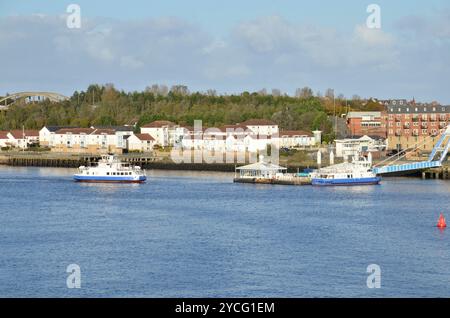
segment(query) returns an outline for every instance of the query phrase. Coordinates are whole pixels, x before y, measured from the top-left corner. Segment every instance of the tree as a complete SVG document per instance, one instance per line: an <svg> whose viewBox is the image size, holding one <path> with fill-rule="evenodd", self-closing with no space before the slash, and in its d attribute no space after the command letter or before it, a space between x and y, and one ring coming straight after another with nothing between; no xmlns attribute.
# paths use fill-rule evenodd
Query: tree
<svg viewBox="0 0 450 318"><path fill-rule="evenodd" d="M296 97L299 98L303 98L305 99L313 97L313 92L311 88L307 87L302 87L304 88L297 88L295 94Z"/></svg>
<svg viewBox="0 0 450 318"><path fill-rule="evenodd" d="M281 90L279 89L273 88L272 91L272 96L277 97L281 96Z"/></svg>
<svg viewBox="0 0 450 318"><path fill-rule="evenodd" d="M264 88L258 91L258 95L262 96L266 96L267 94L267 90L268 89Z"/></svg>
<svg viewBox="0 0 450 318"><path fill-rule="evenodd" d="M189 90L187 86L183 85L173 85L170 90L170 92L176 95L186 96L189 95Z"/></svg>
<svg viewBox="0 0 450 318"><path fill-rule="evenodd" d="M280 129L283 130L294 130L298 129L298 114L294 112L287 107L285 109L278 112L274 113L271 119L278 124Z"/></svg>
<svg viewBox="0 0 450 318"><path fill-rule="evenodd" d="M216 90L212 89L208 89L206 93L207 95L213 97L217 96L217 94Z"/></svg>
<svg viewBox="0 0 450 318"><path fill-rule="evenodd" d="M325 97L329 99L333 99L335 95L334 90L335 89L328 88L325 92Z"/></svg>

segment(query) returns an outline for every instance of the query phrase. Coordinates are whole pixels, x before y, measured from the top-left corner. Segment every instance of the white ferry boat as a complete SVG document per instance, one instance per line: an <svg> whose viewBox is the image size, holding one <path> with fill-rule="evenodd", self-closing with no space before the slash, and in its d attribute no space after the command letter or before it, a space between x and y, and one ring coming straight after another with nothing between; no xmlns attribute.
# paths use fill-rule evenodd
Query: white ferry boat
<svg viewBox="0 0 450 318"><path fill-rule="evenodd" d="M379 184L381 180L372 170L372 163L370 159L355 157L351 163L343 163L323 168L316 170L311 173L311 179L312 185L319 186L355 185L366 185Z"/></svg>
<svg viewBox="0 0 450 318"><path fill-rule="evenodd" d="M103 182L126 183L142 183L146 181L145 171L138 166L132 166L126 163L122 163L119 159L112 155L104 155L96 166L92 166L88 167L80 165L78 173L73 176L74 180L80 182Z"/></svg>

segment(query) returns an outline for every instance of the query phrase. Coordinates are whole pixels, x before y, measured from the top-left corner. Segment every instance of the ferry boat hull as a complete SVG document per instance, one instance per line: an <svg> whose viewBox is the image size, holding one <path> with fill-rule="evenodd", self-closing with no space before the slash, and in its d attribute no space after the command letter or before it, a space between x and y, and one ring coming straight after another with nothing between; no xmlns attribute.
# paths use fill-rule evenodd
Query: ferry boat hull
<svg viewBox="0 0 450 318"><path fill-rule="evenodd" d="M138 166L131 166L130 164L121 162L118 158L113 155L104 155L96 165L87 167L83 166L80 166L77 173L73 175L74 181L79 182L111 183L144 183L147 179L145 172Z"/></svg>
<svg viewBox="0 0 450 318"><path fill-rule="evenodd" d="M146 177L144 176L139 176L138 178L128 177L123 177L101 176L86 176L76 175L72 178L77 182L81 182L100 183L142 183L146 182Z"/></svg>
<svg viewBox="0 0 450 318"><path fill-rule="evenodd" d="M357 178L335 179L328 179L314 178L311 180L313 186L342 186L371 185L375 185L380 183L381 179L380 177L369 177L367 178Z"/></svg>

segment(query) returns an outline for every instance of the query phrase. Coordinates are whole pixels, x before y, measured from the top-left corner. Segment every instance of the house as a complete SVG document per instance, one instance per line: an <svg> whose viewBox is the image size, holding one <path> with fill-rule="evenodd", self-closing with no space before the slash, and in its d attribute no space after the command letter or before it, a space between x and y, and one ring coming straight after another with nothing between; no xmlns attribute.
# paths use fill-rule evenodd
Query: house
<svg viewBox="0 0 450 318"><path fill-rule="evenodd" d="M431 152L438 141L442 132L444 132L447 127L450 123L450 105L446 106L435 103L425 104L413 101L409 102L402 100L393 100L387 107L388 120L387 121L387 134L389 150L398 150L398 151L418 148L421 152Z"/></svg>
<svg viewBox="0 0 450 318"><path fill-rule="evenodd" d="M52 151L57 152L90 153L95 154L112 153L120 154L127 150L127 143L126 139L133 134L132 128L129 127L121 129L112 127L110 128L99 128L91 127L89 128L64 128L57 130L50 135L49 145Z"/></svg>
<svg viewBox="0 0 450 318"><path fill-rule="evenodd" d="M321 131L308 132L304 131L282 131L278 134L280 139L279 142L280 148L290 148L307 147L311 147L321 143Z"/></svg>
<svg viewBox="0 0 450 318"><path fill-rule="evenodd" d="M239 124L227 125L217 128L191 127L181 126L169 121L156 121L146 125L141 128L141 134L148 134L155 139L155 145L159 145L163 147L170 146L179 146L184 149L192 149L214 151L239 152L255 152L264 151L271 147L303 147L314 146L321 143L321 131L310 132L296 131L288 131L280 133L278 125L272 121L264 119L251 119Z"/></svg>
<svg viewBox="0 0 450 318"><path fill-rule="evenodd" d="M197 131L188 128L184 128L184 135L180 142L183 149L195 149L212 151L231 152L255 152L265 150L268 144L271 144L273 141L270 136L263 135L259 136L245 126L237 124L239 125L226 125L219 128L203 128Z"/></svg>
<svg viewBox="0 0 450 318"><path fill-rule="evenodd" d="M368 135L377 136L383 138L387 138L387 116L386 112L375 111L371 112L349 112L346 117L347 121L347 126L349 131L352 136L357 136Z"/></svg>
<svg viewBox="0 0 450 318"><path fill-rule="evenodd" d="M129 151L133 151L148 152L152 150L155 144L155 140L151 135L147 134L133 134L127 138L127 147Z"/></svg>
<svg viewBox="0 0 450 318"><path fill-rule="evenodd" d="M378 138L375 136L370 137L366 135L358 138L335 140L336 150L336 157L340 157L347 158L352 157L356 155L371 152L374 158L380 157L381 153L386 150L386 140L382 138Z"/></svg>
<svg viewBox="0 0 450 318"><path fill-rule="evenodd" d="M11 141L9 137L9 131L0 131L0 148L12 147L11 146Z"/></svg>
<svg viewBox="0 0 450 318"><path fill-rule="evenodd" d="M39 132L39 142L41 147L50 147L52 146L53 136L55 132L61 129L66 128L73 128L75 127L63 126L44 126Z"/></svg>
<svg viewBox="0 0 450 318"><path fill-rule="evenodd" d="M37 130L11 130L8 134L11 146L14 147L22 149L26 149L31 146L34 145L38 145L39 143L39 131Z"/></svg>
<svg viewBox="0 0 450 318"><path fill-rule="evenodd" d="M145 125L141 127L141 134L148 134L155 139L155 144L163 147L172 146L175 144L176 136L176 128L180 127L171 121L159 120Z"/></svg>
<svg viewBox="0 0 450 318"><path fill-rule="evenodd" d="M56 132L74 133L81 132L81 134L91 133L95 131L94 129L97 129L97 133L100 134L104 133L108 134L113 132L117 139L115 143L116 147L124 149L126 148L126 137L133 134L133 126L113 126L109 127L97 126L92 126L88 128L80 128L68 126L44 126L39 132L39 142L41 147L47 147L54 148L55 145L61 145L61 136L55 137ZM87 138L82 138L84 142Z"/></svg>
<svg viewBox="0 0 450 318"><path fill-rule="evenodd" d="M251 119L237 125L248 127L247 128L249 129L256 134L264 136L271 136L277 134L278 134L279 130L278 125L274 122L270 120L262 119Z"/></svg>

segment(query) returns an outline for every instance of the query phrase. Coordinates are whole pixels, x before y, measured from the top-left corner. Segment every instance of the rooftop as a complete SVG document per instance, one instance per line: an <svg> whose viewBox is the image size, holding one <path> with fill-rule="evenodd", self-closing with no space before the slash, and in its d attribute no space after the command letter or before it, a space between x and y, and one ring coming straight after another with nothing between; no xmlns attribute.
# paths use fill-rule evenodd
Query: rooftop
<svg viewBox="0 0 450 318"><path fill-rule="evenodd" d="M311 137L314 135L310 132L304 131L300 131L290 130L288 131L280 131L279 136L282 137L287 136L291 137L298 136L306 136Z"/></svg>
<svg viewBox="0 0 450 318"><path fill-rule="evenodd" d="M170 121L160 120L159 121L155 121L150 123L143 126L141 127L146 128L157 128L168 127L172 127L176 126L176 124Z"/></svg>
<svg viewBox="0 0 450 318"><path fill-rule="evenodd" d="M96 130L93 128L63 128L56 131L54 132L57 134L65 134L69 133L74 134L82 134L82 133L86 134L90 134Z"/></svg>
<svg viewBox="0 0 450 318"><path fill-rule="evenodd" d="M274 171L287 170L287 168L276 165L271 163L267 163L262 161L256 163L244 166L238 167L237 166L236 170L243 170L262 171Z"/></svg>
<svg viewBox="0 0 450 318"><path fill-rule="evenodd" d="M347 115L347 119L354 118L368 117L368 116L372 117L376 117L380 118L381 116L381 112L377 111L374 111L370 112L349 112Z"/></svg>
<svg viewBox="0 0 450 318"><path fill-rule="evenodd" d="M18 130L11 130L10 132L12 136L16 139L23 139L23 137L24 135L30 137L30 136L35 137L39 137L39 131L37 130L22 130L16 129Z"/></svg>
<svg viewBox="0 0 450 318"><path fill-rule="evenodd" d="M275 126L278 125L274 122L270 120L264 119L250 119L240 124L240 125L249 126Z"/></svg>
<svg viewBox="0 0 450 318"><path fill-rule="evenodd" d="M129 125L125 125L121 126L93 126L90 128L104 129L108 129L116 131L126 131L124 132L133 131L134 129L134 127Z"/></svg>
<svg viewBox="0 0 450 318"><path fill-rule="evenodd" d="M147 134L135 134L136 137L142 141L151 141L155 140L151 135Z"/></svg>
<svg viewBox="0 0 450 318"><path fill-rule="evenodd" d="M424 114L437 113L435 114L444 113L450 113L450 106L437 105L427 104L426 105L422 104L416 104L396 105L390 104L387 108L388 114L409 114L407 113L416 114Z"/></svg>
<svg viewBox="0 0 450 318"><path fill-rule="evenodd" d="M9 131L0 131L0 139L9 139L8 136Z"/></svg>
<svg viewBox="0 0 450 318"><path fill-rule="evenodd" d="M44 128L46 128L51 132L55 132L61 129L68 128L75 128L77 127L69 126L44 126Z"/></svg>

